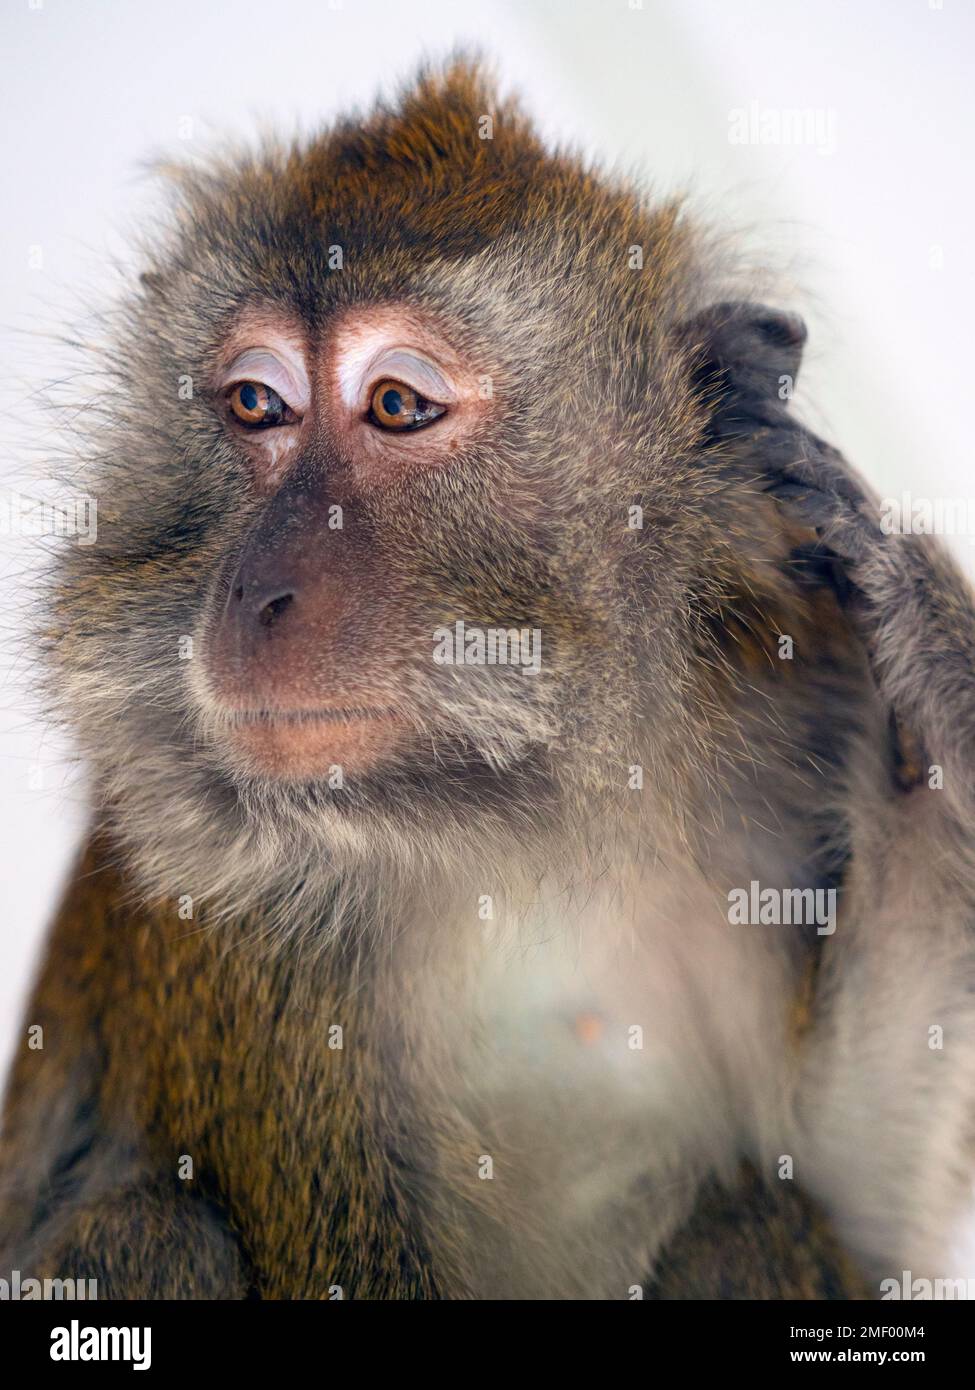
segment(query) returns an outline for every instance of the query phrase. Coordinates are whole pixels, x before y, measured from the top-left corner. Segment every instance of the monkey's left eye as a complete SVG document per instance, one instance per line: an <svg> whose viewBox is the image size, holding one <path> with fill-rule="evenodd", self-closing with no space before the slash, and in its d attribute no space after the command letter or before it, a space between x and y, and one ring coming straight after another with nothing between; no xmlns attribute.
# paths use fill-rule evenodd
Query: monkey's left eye
<svg viewBox="0 0 975 1390"><path fill-rule="evenodd" d="M277 392L262 383L246 381L235 385L230 392L228 398L231 411L236 421L250 429L259 429L298 422L298 418Z"/></svg>
<svg viewBox="0 0 975 1390"><path fill-rule="evenodd" d="M446 407L424 398L402 381L387 379L379 382L372 391L368 418L371 423L384 430L403 431L419 428L432 422L446 413Z"/></svg>

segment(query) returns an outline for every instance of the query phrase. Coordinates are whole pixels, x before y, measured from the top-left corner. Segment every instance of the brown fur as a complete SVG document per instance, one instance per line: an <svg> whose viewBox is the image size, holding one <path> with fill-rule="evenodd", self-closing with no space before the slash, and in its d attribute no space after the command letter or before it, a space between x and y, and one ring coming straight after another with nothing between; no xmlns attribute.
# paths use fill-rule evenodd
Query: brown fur
<svg viewBox="0 0 975 1390"><path fill-rule="evenodd" d="M8 1227L34 1213L53 1179L41 1156L50 1141L51 1114L37 1100L74 1082L83 1128L107 1135L131 1171L89 1172L92 1154L85 1143L56 1183L112 1181L111 1200L88 1199L43 1253L39 1277L62 1270L100 1280L100 1296L242 1297L251 1286L263 1298L328 1298L335 1284L350 1298L429 1297L437 1292L434 1278L405 1224L394 1171L386 1159L368 1082L377 1069L364 1019L367 995L349 989L348 961L340 947L303 974L299 960L261 961L246 920L229 931L181 922L172 910L133 907L105 840L96 840L85 854L57 922L29 1018L44 1027L45 1049L21 1052L13 1072L0 1168L18 1178L6 1204L0 1246L29 1243L29 1232ZM342 1051L321 1045L329 1022L339 1016L346 1032ZM176 1180L178 1160L185 1153L193 1159L193 1180ZM119 1210L118 1186L133 1193L134 1218ZM184 1212L190 1238L171 1241L172 1225ZM208 1209L223 1212L220 1225L203 1226ZM126 1153L129 1135L141 1136L136 1153Z"/></svg>

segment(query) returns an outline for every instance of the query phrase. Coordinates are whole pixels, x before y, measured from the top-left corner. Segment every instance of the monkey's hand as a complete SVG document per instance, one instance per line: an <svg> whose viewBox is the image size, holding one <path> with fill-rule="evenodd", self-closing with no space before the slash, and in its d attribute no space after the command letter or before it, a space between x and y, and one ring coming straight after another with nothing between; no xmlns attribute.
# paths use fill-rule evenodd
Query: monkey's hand
<svg viewBox="0 0 975 1390"><path fill-rule="evenodd" d="M801 360L806 328L797 316L755 304L730 302L714 305L691 321L687 333L697 356L699 378L710 406L710 437L737 453L751 481L779 500L791 518L813 532L810 544L796 559L833 588L853 628L863 641L878 687L905 751L905 775L919 781L923 759L943 769L945 800L969 824L975 808L975 761L971 754L975 722L975 604L969 587L947 554L929 535L905 533L842 456L796 421L789 404Z"/></svg>
<svg viewBox="0 0 975 1390"><path fill-rule="evenodd" d="M831 575L838 597L863 641L882 697L904 735L917 742L927 764L943 768L945 793L956 808L970 815L975 805L975 604L970 587L945 550L930 536L896 529L893 509L885 510L838 452L803 429L779 430L762 456L768 460L767 491L817 535L810 552Z"/></svg>

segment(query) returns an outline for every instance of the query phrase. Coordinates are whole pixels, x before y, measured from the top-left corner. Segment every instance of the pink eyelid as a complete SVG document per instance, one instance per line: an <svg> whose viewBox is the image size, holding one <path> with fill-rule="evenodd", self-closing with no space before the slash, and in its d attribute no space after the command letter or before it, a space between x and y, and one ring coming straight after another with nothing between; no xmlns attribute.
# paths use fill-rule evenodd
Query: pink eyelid
<svg viewBox="0 0 975 1390"><path fill-rule="evenodd" d="M310 402L310 393L304 379L275 354L265 349L253 349L240 354L221 375L221 390L226 392L243 382L250 381L261 383L277 393L288 406L299 416L304 414Z"/></svg>
<svg viewBox="0 0 975 1390"><path fill-rule="evenodd" d="M457 392L443 372L417 350L385 344L377 345L367 342L340 354L337 370L339 392L347 408L353 411L368 407L373 392L382 381L388 379L402 381L423 398L444 406L456 404Z"/></svg>

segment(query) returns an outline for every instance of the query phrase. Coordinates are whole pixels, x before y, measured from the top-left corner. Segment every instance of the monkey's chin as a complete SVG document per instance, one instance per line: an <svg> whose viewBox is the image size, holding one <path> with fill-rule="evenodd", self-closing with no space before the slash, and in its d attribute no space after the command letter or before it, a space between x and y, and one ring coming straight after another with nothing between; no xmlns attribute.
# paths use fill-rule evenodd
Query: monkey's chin
<svg viewBox="0 0 975 1390"><path fill-rule="evenodd" d="M394 757L409 740L410 725L387 710L339 710L288 712L261 711L235 714L232 727L223 736L233 760L249 775L293 782L304 782L369 771Z"/></svg>

